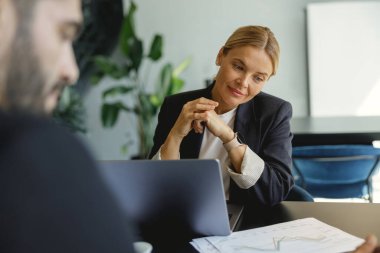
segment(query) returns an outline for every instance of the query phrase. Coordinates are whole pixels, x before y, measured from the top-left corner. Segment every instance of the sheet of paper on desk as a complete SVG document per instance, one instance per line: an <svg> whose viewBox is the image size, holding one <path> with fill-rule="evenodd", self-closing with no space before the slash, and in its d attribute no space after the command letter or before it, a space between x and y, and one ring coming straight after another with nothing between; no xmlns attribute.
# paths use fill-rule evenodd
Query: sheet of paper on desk
<svg viewBox="0 0 380 253"><path fill-rule="evenodd" d="M306 218L297 220L259 228L236 232L228 236L216 236L193 239L191 243L195 249L202 253L228 253L232 252L243 253L266 252L286 252L309 253L313 252L317 253L325 253L348 252L353 250L364 241L364 240L354 236L320 221L314 218Z"/></svg>

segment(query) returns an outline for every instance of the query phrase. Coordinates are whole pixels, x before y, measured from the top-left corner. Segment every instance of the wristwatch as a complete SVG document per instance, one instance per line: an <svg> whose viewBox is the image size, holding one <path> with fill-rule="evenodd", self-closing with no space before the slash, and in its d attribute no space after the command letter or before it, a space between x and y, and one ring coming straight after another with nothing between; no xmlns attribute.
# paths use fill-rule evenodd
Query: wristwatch
<svg viewBox="0 0 380 253"><path fill-rule="evenodd" d="M234 137L232 140L226 143L223 143L224 148L225 148L228 153L233 149L240 146L244 145L244 144L239 137L237 132L235 132Z"/></svg>

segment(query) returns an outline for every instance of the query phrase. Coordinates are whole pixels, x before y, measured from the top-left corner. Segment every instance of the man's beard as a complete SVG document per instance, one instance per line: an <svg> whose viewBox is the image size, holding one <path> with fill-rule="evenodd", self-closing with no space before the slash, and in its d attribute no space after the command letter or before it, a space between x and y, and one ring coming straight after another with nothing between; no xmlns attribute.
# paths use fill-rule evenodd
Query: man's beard
<svg viewBox="0 0 380 253"><path fill-rule="evenodd" d="M21 24L18 28L13 42L9 54L5 84L4 94L7 101L7 109L11 111L18 111L39 114L46 114L44 107L45 100L43 92L47 81L43 74L40 61L34 52L34 46L30 34L30 27L24 27Z"/></svg>

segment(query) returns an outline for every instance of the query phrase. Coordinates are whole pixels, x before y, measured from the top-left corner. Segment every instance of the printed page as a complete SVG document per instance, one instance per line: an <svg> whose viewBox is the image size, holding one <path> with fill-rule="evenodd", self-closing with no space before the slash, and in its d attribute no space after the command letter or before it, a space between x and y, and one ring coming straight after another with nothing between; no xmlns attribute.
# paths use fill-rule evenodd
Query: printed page
<svg viewBox="0 0 380 253"><path fill-rule="evenodd" d="M222 253L237 252L235 253L276 252L319 253L331 253L352 251L363 242L363 239L358 238L332 226L326 224L314 218L306 218L302 219L278 224L260 228L236 232L233 233L229 236L217 236L194 239L191 244L201 253L214 253L218 252Z"/></svg>

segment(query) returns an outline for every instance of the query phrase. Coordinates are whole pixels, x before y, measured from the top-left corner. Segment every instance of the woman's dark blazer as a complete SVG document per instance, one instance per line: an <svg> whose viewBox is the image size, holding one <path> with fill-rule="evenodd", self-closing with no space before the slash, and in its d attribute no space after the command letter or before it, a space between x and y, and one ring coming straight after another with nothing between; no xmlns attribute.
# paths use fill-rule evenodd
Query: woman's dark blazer
<svg viewBox="0 0 380 253"><path fill-rule="evenodd" d="M261 92L249 101L238 106L235 119L234 131L239 133L243 138L244 142L260 157L265 161L265 167L263 172L256 184L248 189L240 189L233 180L231 180L230 189L230 200L248 205L262 204L272 206L284 200L288 194L294 183L291 173L291 153L292 149L291 142L293 136L290 130L290 121L292 114L292 108L290 103L274 96ZM180 113L184 104L192 100L202 97L211 98L211 91L213 86L204 89L191 91L169 96L165 100L161 108L158 118L158 123L154 137L154 145L150 154L150 159L154 156L164 142ZM201 146L203 135L191 131L183 140L180 147L180 157L183 159L191 159L198 158Z"/></svg>

